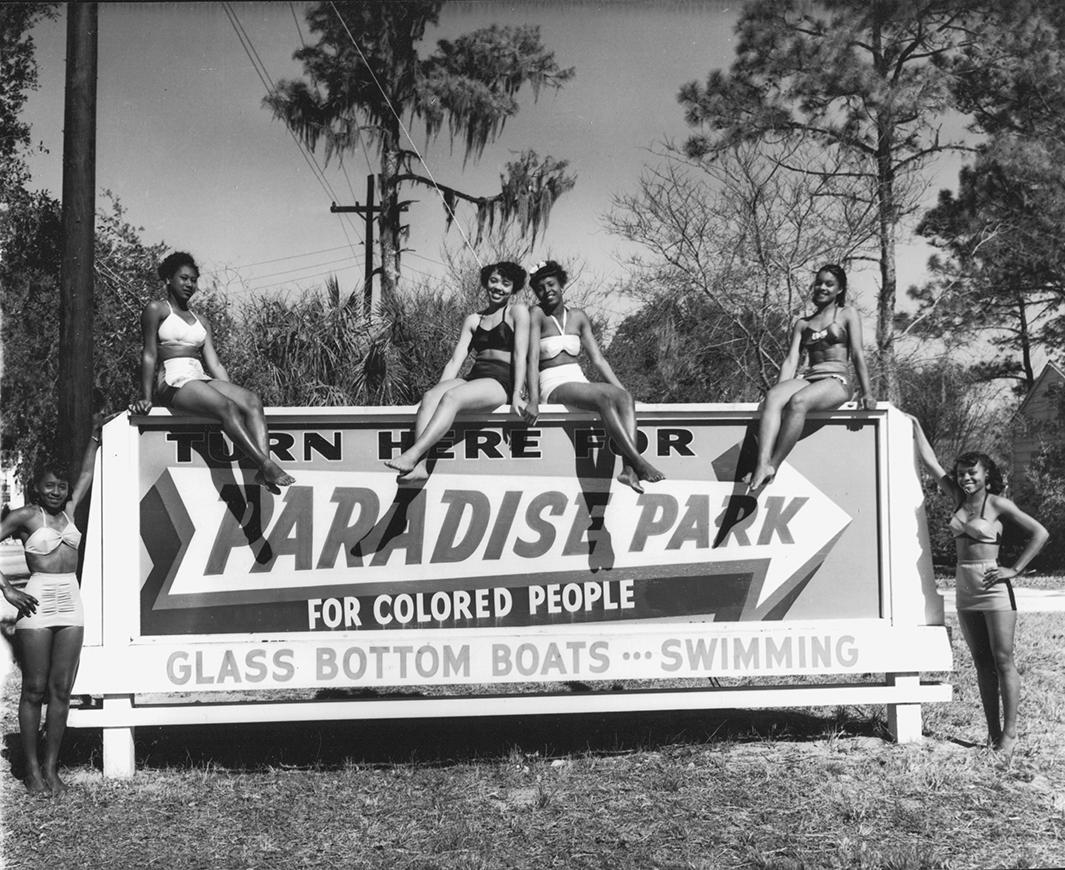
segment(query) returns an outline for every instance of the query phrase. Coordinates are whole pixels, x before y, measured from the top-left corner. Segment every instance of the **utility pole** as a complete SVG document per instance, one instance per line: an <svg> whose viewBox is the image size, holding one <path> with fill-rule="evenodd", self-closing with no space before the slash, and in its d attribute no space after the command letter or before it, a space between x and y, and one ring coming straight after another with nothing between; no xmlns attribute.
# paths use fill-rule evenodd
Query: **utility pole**
<svg viewBox="0 0 1065 870"><path fill-rule="evenodd" d="M68 2L67 7L67 57L66 61L62 199L62 248L59 347L59 381L57 387L58 432L62 453L75 474L91 431L94 377L93 359L95 175L96 107L98 6L96 2Z"/></svg>
<svg viewBox="0 0 1065 870"><path fill-rule="evenodd" d="M373 234L374 220L384 209L380 206L375 204L374 187L374 177L371 173L367 178L367 192L365 205L356 204L352 206L338 206L334 201L330 209L331 213L356 213L364 216L365 224L365 251L364 292L363 307L365 318L369 320L380 301L379 294L375 295L373 288L373 276L376 270L373 266ZM402 205L399 210L406 211L407 205Z"/></svg>

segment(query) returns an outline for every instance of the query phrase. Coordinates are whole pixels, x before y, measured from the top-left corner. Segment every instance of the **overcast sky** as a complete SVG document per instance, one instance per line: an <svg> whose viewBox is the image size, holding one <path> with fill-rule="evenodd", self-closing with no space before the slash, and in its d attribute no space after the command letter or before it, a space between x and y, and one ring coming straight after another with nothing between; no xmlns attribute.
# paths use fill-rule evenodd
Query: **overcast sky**
<svg viewBox="0 0 1065 870"><path fill-rule="evenodd" d="M343 169L331 163L320 183L285 127L261 106L266 90L221 3L101 3L99 35L97 186L111 190L126 204L131 222L144 227L143 240L191 251L211 277L238 295L318 284L335 272L346 290L358 285L363 275L362 219L329 214L330 202L364 201L367 163L361 152L348 158ZM490 24L539 24L543 41L563 67L576 67L576 78L558 92L546 91L535 104L530 91L521 95L521 111L479 160L463 167L461 149L451 154L446 135L424 151L431 172L442 182L479 195L495 193L503 165L526 147L569 161L578 185L558 201L549 229L532 256L585 261L590 276L609 281L623 277L630 248L602 226L613 196L633 191L652 144L665 138L681 139L688 133L676 95L681 85L731 63L737 4L714 2L514 2L447 2L439 26L427 32L424 55L436 42ZM51 152L31 159L35 183L59 194L61 173L65 20L41 24L35 32L42 85L26 105L34 136ZM232 3L239 22L271 79L299 77L301 69L291 56L307 33L302 3ZM405 274L440 274L443 247L464 244L456 229L444 236L443 209L430 190L418 189L408 194L419 200L410 213L412 251L404 259ZM927 250L903 248L899 266L900 286L920 278ZM941 163L928 192L955 182L958 160ZM871 272L856 277L858 293L871 299L876 277Z"/></svg>

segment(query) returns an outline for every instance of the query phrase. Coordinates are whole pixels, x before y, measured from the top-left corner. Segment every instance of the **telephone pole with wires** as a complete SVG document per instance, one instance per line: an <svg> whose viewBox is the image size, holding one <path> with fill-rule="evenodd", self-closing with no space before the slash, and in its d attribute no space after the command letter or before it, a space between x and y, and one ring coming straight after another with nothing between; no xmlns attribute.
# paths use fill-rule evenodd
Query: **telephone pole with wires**
<svg viewBox="0 0 1065 870"><path fill-rule="evenodd" d="M96 2L67 3L67 48L62 193L62 257L60 287L59 372L57 391L57 427L65 459L76 469L92 430L93 400L94 253L97 42L98 15Z"/></svg>
<svg viewBox="0 0 1065 870"><path fill-rule="evenodd" d="M373 290L373 274L380 270L373 267L373 233L374 219L385 209L375 203L374 184L374 177L371 173L367 178L367 191L365 204L361 205L357 202L351 206L338 206L334 201L330 208L331 213L356 213L362 215L365 221L365 271L363 295L363 307L364 315L368 321L380 303L379 294ZM398 209L402 212L407 210L407 205L401 204Z"/></svg>

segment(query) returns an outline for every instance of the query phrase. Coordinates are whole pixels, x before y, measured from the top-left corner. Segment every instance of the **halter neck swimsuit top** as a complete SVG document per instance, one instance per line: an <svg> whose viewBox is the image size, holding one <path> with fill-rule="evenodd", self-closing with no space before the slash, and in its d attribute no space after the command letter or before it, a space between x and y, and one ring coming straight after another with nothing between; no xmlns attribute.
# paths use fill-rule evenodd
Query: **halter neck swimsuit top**
<svg viewBox="0 0 1065 870"><path fill-rule="evenodd" d="M514 340L513 330L507 321L505 315L496 326L486 330L479 323L473 334L470 344L470 348L476 355L485 350L497 350L507 352L512 352Z"/></svg>
<svg viewBox="0 0 1065 870"><path fill-rule="evenodd" d="M568 354L575 357L579 355L581 347L580 335L574 334L565 334L565 328L567 320L567 310L563 308L561 325L554 315L548 315L558 330L558 335L540 336L539 356L541 360L552 359L564 351Z"/></svg>
<svg viewBox="0 0 1065 870"><path fill-rule="evenodd" d="M848 334L845 325L837 323L839 308L838 304L834 312L832 321L828 326L816 331L807 326L803 329L802 346L808 353L821 353L836 345L846 345L849 358Z"/></svg>
<svg viewBox="0 0 1065 870"><path fill-rule="evenodd" d="M61 544L65 544L75 549L80 545L82 536L64 510L63 515L68 524L60 531L48 526L46 520L46 514L42 506L41 511L43 525L28 536L24 544L24 551L30 554L44 556L48 555L58 549Z"/></svg>
<svg viewBox="0 0 1065 870"><path fill-rule="evenodd" d="M170 309L170 314L160 322L157 334L160 347L171 350L189 350L198 351L204 346L207 334L204 326L194 312L195 323L191 324L176 314L168 302Z"/></svg>
<svg viewBox="0 0 1065 870"><path fill-rule="evenodd" d="M1001 543L1001 529L996 527L995 523L984 518L984 512L988 496L986 492L985 493L979 516L975 518L960 519L957 512L963 508L961 504L956 509L949 522L949 526L954 538L966 538L976 543L993 544L997 545Z"/></svg>

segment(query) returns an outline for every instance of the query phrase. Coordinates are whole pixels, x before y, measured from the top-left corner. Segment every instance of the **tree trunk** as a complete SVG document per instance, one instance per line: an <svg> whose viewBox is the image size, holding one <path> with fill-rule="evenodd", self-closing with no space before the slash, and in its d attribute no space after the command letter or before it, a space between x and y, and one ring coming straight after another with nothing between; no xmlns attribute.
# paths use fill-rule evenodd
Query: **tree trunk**
<svg viewBox="0 0 1065 870"><path fill-rule="evenodd" d="M1035 379L1031 354L1031 338L1026 313L1024 294L1017 294L1017 301L1020 330L1020 335L1022 358L1022 364L1024 372L1026 392L1030 392L1034 385Z"/></svg>
<svg viewBox="0 0 1065 870"><path fill-rule="evenodd" d="M388 133L382 151L381 172L379 176L379 184L381 200L380 209L379 241L381 256L381 298L390 298L395 292L399 278L399 253L401 246L401 212L399 208L398 186L399 164L399 124L393 123Z"/></svg>
<svg viewBox="0 0 1065 870"><path fill-rule="evenodd" d="M894 198L893 135L892 120L884 113L878 119L877 170L878 184L877 201L878 209L881 285L878 298L876 335L878 354L878 374L876 393L878 399L899 403L900 393L894 344L895 332L894 323L896 299L895 240L896 211Z"/></svg>

